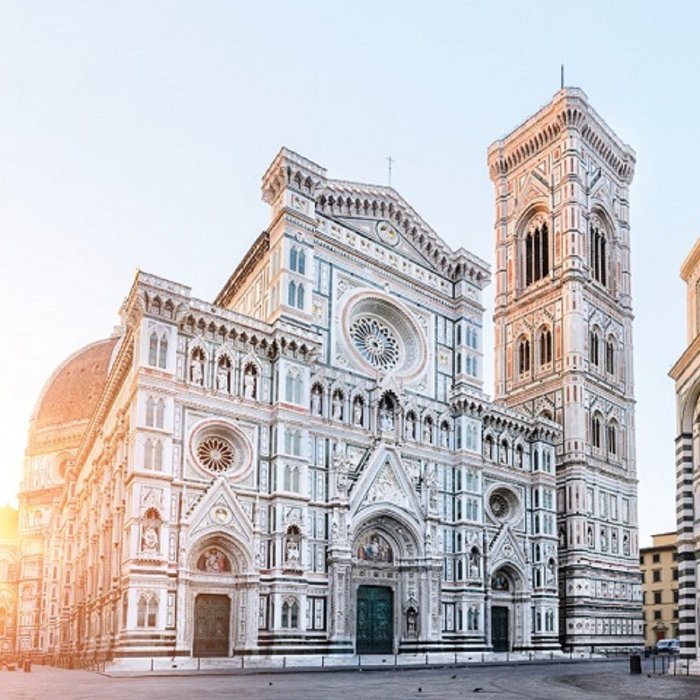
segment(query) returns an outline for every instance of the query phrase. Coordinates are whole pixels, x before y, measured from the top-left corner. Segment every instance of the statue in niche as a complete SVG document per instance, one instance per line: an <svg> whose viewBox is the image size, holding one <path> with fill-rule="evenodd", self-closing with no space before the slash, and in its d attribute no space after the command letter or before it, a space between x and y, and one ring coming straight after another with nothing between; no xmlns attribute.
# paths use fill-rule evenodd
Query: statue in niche
<svg viewBox="0 0 700 700"><path fill-rule="evenodd" d="M587 533L587 540L588 546L591 550L594 546L594 541L593 528L590 526L588 526Z"/></svg>
<svg viewBox="0 0 700 700"><path fill-rule="evenodd" d="M624 533L623 536L622 542L623 552L625 555L629 555L630 553L629 537L628 533Z"/></svg>
<svg viewBox="0 0 700 700"><path fill-rule="evenodd" d="M256 371L250 366L245 370L244 379L244 397L248 399L256 399L257 382Z"/></svg>
<svg viewBox="0 0 700 700"><path fill-rule="evenodd" d="M433 439L432 430L432 421L426 420L423 426L423 441L429 444L432 444L432 437Z"/></svg>
<svg viewBox="0 0 700 700"><path fill-rule="evenodd" d="M292 567L297 567L299 563L300 557L300 553L298 545L295 539L288 539L286 543L285 559L287 564Z"/></svg>
<svg viewBox="0 0 700 700"><path fill-rule="evenodd" d="M418 613L415 607L412 606L407 609L406 614L406 622L407 636L411 637L415 637L417 634L417 625Z"/></svg>
<svg viewBox="0 0 700 700"><path fill-rule="evenodd" d="M220 365L217 372L217 391L227 393L229 392L229 370L224 365Z"/></svg>
<svg viewBox="0 0 700 700"><path fill-rule="evenodd" d="M441 432L440 439L441 447L445 448L449 448L449 429L447 424L444 422L441 428Z"/></svg>
<svg viewBox="0 0 700 700"><path fill-rule="evenodd" d="M333 420L341 421L343 417L343 401L340 392L335 392L333 396L332 403L332 416Z"/></svg>
<svg viewBox="0 0 700 700"><path fill-rule="evenodd" d="M618 542L617 533L614 529L611 534L611 551L614 553L618 553Z"/></svg>
<svg viewBox="0 0 700 700"><path fill-rule="evenodd" d="M144 552L154 553L159 551L159 532L157 526L152 523L148 523L143 530L141 547Z"/></svg>
<svg viewBox="0 0 700 700"><path fill-rule="evenodd" d="M385 404L382 408L380 412L380 424L382 432L390 432L394 430L394 419L393 412L389 406Z"/></svg>
<svg viewBox="0 0 700 700"><path fill-rule="evenodd" d="M606 528L601 528L600 534L600 538L601 550L605 552L608 550L608 539L607 532Z"/></svg>
<svg viewBox="0 0 700 700"><path fill-rule="evenodd" d="M358 427L362 427L363 423L363 406L362 401L356 398L353 403L353 424Z"/></svg>
<svg viewBox="0 0 700 700"><path fill-rule="evenodd" d="M311 411L313 415L322 415L322 392L320 386L315 386L312 392L311 397Z"/></svg>
<svg viewBox="0 0 700 700"><path fill-rule="evenodd" d="M416 423L414 414L412 412L407 415L406 420L406 430L408 438L415 440L416 436Z"/></svg>
<svg viewBox="0 0 700 700"><path fill-rule="evenodd" d="M564 526L563 526L559 528L559 545L562 549L566 547L566 531Z"/></svg>
<svg viewBox="0 0 700 700"><path fill-rule="evenodd" d="M193 359L191 367L191 382L201 386L203 383L203 362L199 359Z"/></svg>
<svg viewBox="0 0 700 700"><path fill-rule="evenodd" d="M553 585L555 580L555 563L553 559L549 559L546 569L546 581L547 585Z"/></svg>
<svg viewBox="0 0 700 700"><path fill-rule="evenodd" d="M480 558L479 551L477 547L472 547L469 557L469 579L476 579L480 578Z"/></svg>

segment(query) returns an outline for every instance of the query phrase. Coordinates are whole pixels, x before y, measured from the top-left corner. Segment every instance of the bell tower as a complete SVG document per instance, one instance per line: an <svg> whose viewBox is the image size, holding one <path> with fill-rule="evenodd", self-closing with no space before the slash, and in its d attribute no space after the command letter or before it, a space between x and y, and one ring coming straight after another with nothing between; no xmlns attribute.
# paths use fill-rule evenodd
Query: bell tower
<svg viewBox="0 0 700 700"><path fill-rule="evenodd" d="M559 548L560 641L567 647L612 647L643 643L637 524L637 483L635 458L629 217L628 191L634 175L635 152L622 142L591 106L581 89L562 88L551 102L488 150L488 164L495 191L495 398L510 406L563 425L563 437L557 453L557 497Z"/></svg>

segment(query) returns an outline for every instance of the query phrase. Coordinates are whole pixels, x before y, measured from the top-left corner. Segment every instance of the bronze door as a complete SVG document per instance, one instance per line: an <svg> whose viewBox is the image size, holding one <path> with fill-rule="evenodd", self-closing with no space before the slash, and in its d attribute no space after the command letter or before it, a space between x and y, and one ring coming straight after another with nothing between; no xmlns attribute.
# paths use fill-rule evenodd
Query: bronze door
<svg viewBox="0 0 700 700"><path fill-rule="evenodd" d="M491 612L491 634L493 651L509 651L509 608L501 606L493 606Z"/></svg>
<svg viewBox="0 0 700 700"><path fill-rule="evenodd" d="M212 656L229 656L230 598L225 595L201 594L196 596L195 602L194 627L193 656L197 657Z"/></svg>
<svg viewBox="0 0 700 700"><path fill-rule="evenodd" d="M357 653L393 653L393 593L390 588L377 586L360 586L357 595Z"/></svg>

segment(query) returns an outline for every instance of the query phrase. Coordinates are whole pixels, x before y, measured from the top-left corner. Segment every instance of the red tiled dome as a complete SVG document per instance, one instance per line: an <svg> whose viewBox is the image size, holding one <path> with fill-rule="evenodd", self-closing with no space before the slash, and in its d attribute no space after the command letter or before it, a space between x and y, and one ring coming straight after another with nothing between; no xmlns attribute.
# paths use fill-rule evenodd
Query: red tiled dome
<svg viewBox="0 0 700 700"><path fill-rule="evenodd" d="M118 338L114 337L90 344L69 357L55 372L46 384L35 413L35 429L89 419L95 409L99 398L106 382L111 355Z"/></svg>

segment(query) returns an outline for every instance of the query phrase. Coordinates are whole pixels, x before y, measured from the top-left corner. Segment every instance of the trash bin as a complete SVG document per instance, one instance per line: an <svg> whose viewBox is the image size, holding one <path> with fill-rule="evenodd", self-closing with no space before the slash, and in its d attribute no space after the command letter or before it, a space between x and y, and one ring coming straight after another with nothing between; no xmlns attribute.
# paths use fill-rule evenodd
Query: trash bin
<svg viewBox="0 0 700 700"><path fill-rule="evenodd" d="M641 666L641 658L640 654L631 654L630 657L630 674L641 674L642 671Z"/></svg>
<svg viewBox="0 0 700 700"><path fill-rule="evenodd" d="M31 660L28 659L24 661L24 663L23 668L24 672L31 672Z"/></svg>

